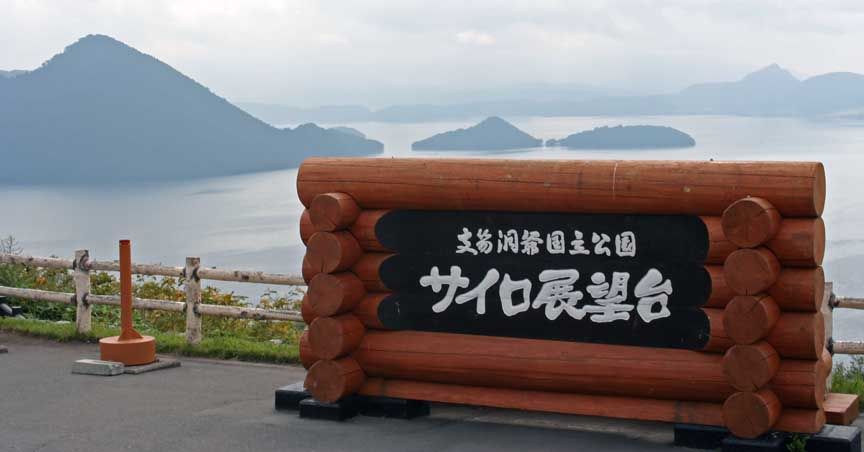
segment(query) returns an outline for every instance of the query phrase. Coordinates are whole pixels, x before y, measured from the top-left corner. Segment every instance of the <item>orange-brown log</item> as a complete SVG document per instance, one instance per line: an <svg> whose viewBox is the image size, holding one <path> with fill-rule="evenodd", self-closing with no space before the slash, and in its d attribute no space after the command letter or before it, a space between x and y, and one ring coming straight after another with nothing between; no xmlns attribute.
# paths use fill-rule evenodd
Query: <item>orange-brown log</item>
<svg viewBox="0 0 864 452"><path fill-rule="evenodd" d="M782 265L811 267L817 265L815 250L824 249L824 225L821 230L823 234L818 234L818 224L823 224L820 219L790 219L783 222L777 239L768 243L769 248L777 254ZM363 210L349 229L357 240L363 250L367 252L391 252L396 251L387 248L380 242L376 234L376 226L378 222L390 210ZM738 249L736 245L726 239L722 229L721 218L717 216L702 216L701 218L708 231L709 247L705 262L709 264L722 264L729 255ZM308 236L302 237L305 243L313 232L310 222L309 231L305 232ZM808 235L808 229L812 230L812 234ZM806 245L811 238L813 243Z"/></svg>
<svg viewBox="0 0 864 452"><path fill-rule="evenodd" d="M784 359L780 361L780 365L776 375L766 387L774 391L785 407L806 408L823 408L827 390L826 380L831 368L831 358L826 349L821 360L798 360Z"/></svg>
<svg viewBox="0 0 864 452"><path fill-rule="evenodd" d="M310 220L316 231L322 231L331 232L346 229L356 220L361 211L358 205L350 195L343 193L324 193L314 197L309 206Z"/></svg>
<svg viewBox="0 0 864 452"><path fill-rule="evenodd" d="M311 306L308 298L308 294L305 294L301 302L301 316L305 324L309 325L318 317L313 310Z"/></svg>
<svg viewBox="0 0 864 452"><path fill-rule="evenodd" d="M824 407L826 415L826 419L827 423L837 425L850 425L859 417L859 396L854 394L847 394L829 393L826 397Z"/></svg>
<svg viewBox="0 0 864 452"><path fill-rule="evenodd" d="M824 319L821 313L800 313L788 312L781 315L766 339L777 351L783 358L811 359L816 360L820 359L826 343Z"/></svg>
<svg viewBox="0 0 864 452"><path fill-rule="evenodd" d="M304 264L308 264L316 273L332 273L347 270L362 256L362 250L350 232L339 231L337 232L316 232L308 241Z"/></svg>
<svg viewBox="0 0 864 452"><path fill-rule="evenodd" d="M364 297L366 292L363 283L357 276L350 272L342 272L333 274L321 273L312 278L308 285L307 297L311 307L317 316L326 317L335 315L350 311Z"/></svg>
<svg viewBox="0 0 864 452"><path fill-rule="evenodd" d="M307 284L311 281L314 276L321 272L313 267L309 260L304 256L302 263L302 276L304 280Z"/></svg>
<svg viewBox="0 0 864 452"><path fill-rule="evenodd" d="M815 268L782 268L777 281L767 292L774 300L782 311L811 312L820 311L825 299L824 295L825 287L824 273L821 267ZM722 267L709 265L706 269L711 277L712 285L712 292L705 306L713 308L721 308L726 306L735 295L726 283Z"/></svg>
<svg viewBox="0 0 864 452"><path fill-rule="evenodd" d="M356 393L361 387L365 379L365 375L355 360L349 357L336 360L319 360L308 370L304 385L314 398L320 401L331 403L339 400L346 396Z"/></svg>
<svg viewBox="0 0 864 452"><path fill-rule="evenodd" d="M393 251L385 247L378 239L376 232L376 227L379 220L390 210L363 210L350 229L351 232L361 245L364 250L375 252L386 252Z"/></svg>
<svg viewBox="0 0 864 452"><path fill-rule="evenodd" d="M394 255L389 253L364 253L352 267L351 271L359 277L364 284L368 292L385 292L389 290L380 277L380 267L384 261Z"/></svg>
<svg viewBox="0 0 864 452"><path fill-rule="evenodd" d="M783 268L776 283L767 291L783 311L820 312L825 299L825 277L822 267L814 268Z"/></svg>
<svg viewBox="0 0 864 452"><path fill-rule="evenodd" d="M308 209L304 209L303 213L301 214L300 221L300 234L301 240L303 244L307 244L309 238L314 234L315 230L310 218L310 214Z"/></svg>
<svg viewBox="0 0 864 452"><path fill-rule="evenodd" d="M777 352L782 358L819 360L825 346L824 325L821 313L805 313L783 312L780 316L774 327L765 339ZM735 344L724 329L724 311L716 308L702 308L708 317L711 331L708 343L703 349L705 351L723 353Z"/></svg>
<svg viewBox="0 0 864 452"><path fill-rule="evenodd" d="M521 389L699 401L721 401L734 392L722 374L722 356L694 351L500 337L409 331L381 331L369 330L353 355L369 377L392 378L466 385L477 385Z"/></svg>
<svg viewBox="0 0 864 452"><path fill-rule="evenodd" d="M784 219L776 235L764 245L773 252L777 258L784 266L799 267L816 267L821 265L824 257L825 249L825 228L824 221L820 218L812 219Z"/></svg>
<svg viewBox="0 0 864 452"><path fill-rule="evenodd" d="M782 409L780 401L772 391L765 389L754 392L738 392L729 397L723 404L723 420L725 425L734 435L744 438L755 438L771 430L778 420Z"/></svg>
<svg viewBox="0 0 864 452"><path fill-rule="evenodd" d="M779 229L782 219L776 208L767 199L754 197L747 197L734 202L723 211L722 218L722 226L725 238L737 246L743 248L753 248L763 244L773 238Z"/></svg>
<svg viewBox="0 0 864 452"><path fill-rule="evenodd" d="M751 295L765 291L777 281L780 271L780 263L771 251L766 248L762 247L753 249L740 249L729 255L723 265L726 282L733 292L740 295Z"/></svg>
<svg viewBox="0 0 864 452"><path fill-rule="evenodd" d="M460 404L567 414L597 416L613 418L723 426L722 405L718 403L696 402L552 392L461 385L392 379L368 378L357 393L369 396L398 398L455 404ZM821 429L825 422L824 412L814 410L786 409L782 412L775 426L780 430L790 432L813 433Z"/></svg>
<svg viewBox="0 0 864 452"><path fill-rule="evenodd" d="M368 293L354 308L353 313L367 328L376 329L385 329L379 317L378 313L379 305L391 293L379 292L375 292L373 293Z"/></svg>
<svg viewBox="0 0 864 452"><path fill-rule="evenodd" d="M705 225L708 233L708 239L709 245L705 263L710 264L722 264L728 255L737 250L738 246L729 241L725 236L722 227L721 218L717 216L702 216L701 219Z"/></svg>
<svg viewBox="0 0 864 452"><path fill-rule="evenodd" d="M302 365L305 369L309 369L315 362L319 361L319 359L312 351L311 346L309 342L308 335L308 331L304 331L301 335L299 343L299 358Z"/></svg>
<svg viewBox="0 0 864 452"><path fill-rule="evenodd" d="M297 182L298 196L306 207L316 195L331 192L349 193L363 209L495 210L504 211L719 215L732 202L748 195L769 199L782 215L789 217L818 217L824 209L825 179L823 164L815 162L749 162L521 160L471 159L311 158L304 161L298 171Z"/></svg>
<svg viewBox="0 0 864 452"><path fill-rule="evenodd" d="M357 348L361 341L366 330L361 321L351 314L344 314L334 317L317 317L309 327L309 338L311 347L314 354L322 359L334 359L348 354Z"/></svg>
<svg viewBox="0 0 864 452"><path fill-rule="evenodd" d="M784 432L789 432L813 434L818 432L825 426L826 420L826 416L824 410L818 409L805 409L789 408L783 410L780 417L774 426L774 430Z"/></svg>
<svg viewBox="0 0 864 452"><path fill-rule="evenodd" d="M752 344L767 336L781 315L779 308L772 298L768 295L761 294L759 295L738 295L731 300L724 310L724 328L727 335L737 344Z"/></svg>
<svg viewBox="0 0 864 452"><path fill-rule="evenodd" d="M724 354L723 363L723 372L730 384L738 391L755 391L763 387L774 378L780 368L780 357L771 345L763 341L756 344L748 345L734 345Z"/></svg>
<svg viewBox="0 0 864 452"><path fill-rule="evenodd" d="M724 313L722 309L712 308L702 308L708 318L710 327L708 343L703 347L703 351L717 353L723 353L735 344L725 331L724 322Z"/></svg>
<svg viewBox="0 0 864 452"><path fill-rule="evenodd" d="M388 397L446 403L580 415L598 416L612 418L722 426L722 405L715 403L625 397L539 391L439 383L392 379L368 378L358 392L365 396Z"/></svg>

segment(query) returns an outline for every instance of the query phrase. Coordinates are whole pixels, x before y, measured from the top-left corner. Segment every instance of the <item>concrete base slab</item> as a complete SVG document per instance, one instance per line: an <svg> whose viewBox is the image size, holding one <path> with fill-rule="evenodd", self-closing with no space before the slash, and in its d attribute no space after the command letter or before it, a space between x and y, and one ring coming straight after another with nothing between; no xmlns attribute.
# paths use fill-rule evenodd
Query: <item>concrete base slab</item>
<svg viewBox="0 0 864 452"><path fill-rule="evenodd" d="M132 366L125 366L124 374L130 374L135 375L158 370L179 367L181 364L179 360L159 358L155 362L148 364Z"/></svg>
<svg viewBox="0 0 864 452"><path fill-rule="evenodd" d="M413 419L419 417L430 415L430 406L429 402L416 400L390 398L388 397L368 397L360 396L358 402L358 409L360 414L366 416L405 419Z"/></svg>
<svg viewBox="0 0 864 452"><path fill-rule="evenodd" d="M808 438L806 444L806 450L809 452L861 452L861 429L856 426L849 426L827 425L820 432Z"/></svg>
<svg viewBox="0 0 864 452"><path fill-rule="evenodd" d="M784 452L786 449L784 443L784 437L780 434L772 432L761 437L753 439L746 439L733 436L728 436L722 440L722 452Z"/></svg>
<svg viewBox="0 0 864 452"><path fill-rule="evenodd" d="M730 434L728 430L722 427L688 424L674 424L674 445L680 447L686 447L696 449L712 450L720 447L723 440Z"/></svg>
<svg viewBox="0 0 864 452"><path fill-rule="evenodd" d="M357 415L357 408L352 400L346 399L333 403L327 403L318 401L312 398L307 398L300 402L299 407L299 414L300 418L327 420L334 421L343 421Z"/></svg>
<svg viewBox="0 0 864 452"><path fill-rule="evenodd" d="M305 389L302 381L293 384L281 387L275 391L275 410L298 410L301 401L311 397L311 396Z"/></svg>
<svg viewBox="0 0 864 452"><path fill-rule="evenodd" d="M116 376L124 373L124 366L122 363L92 359L79 359L73 364L72 373L75 374L87 375L106 376Z"/></svg>

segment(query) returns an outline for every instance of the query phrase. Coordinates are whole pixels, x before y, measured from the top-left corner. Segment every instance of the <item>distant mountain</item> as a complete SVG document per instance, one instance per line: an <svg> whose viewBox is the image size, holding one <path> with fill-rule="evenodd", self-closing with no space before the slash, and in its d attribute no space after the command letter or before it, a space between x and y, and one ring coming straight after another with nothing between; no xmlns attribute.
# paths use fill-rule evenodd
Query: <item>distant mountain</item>
<svg viewBox="0 0 864 452"><path fill-rule="evenodd" d="M574 134L560 140L548 140L546 146L560 146L575 149L645 149L691 147L695 145L695 141L690 135L670 127L642 125L632 126L624 126L620 125L615 127L599 127L595 129Z"/></svg>
<svg viewBox="0 0 864 452"><path fill-rule="evenodd" d="M293 167L310 155L359 155L381 152L383 144L337 130L327 130L310 123L293 129L277 129L255 118L164 63L107 36L91 35L79 40L35 70L12 78L0 78L0 161L4 162L0 182L111 182L189 178Z"/></svg>
<svg viewBox="0 0 864 452"><path fill-rule="evenodd" d="M318 109L299 109L249 106L250 111L266 119L277 117L287 118L292 114L326 122L422 122L460 120L497 115L510 116L585 116L608 115L697 115L712 114L766 116L826 116L864 108L864 75L852 73L831 73L817 76L801 81L780 66L773 64L747 75L738 81L695 84L677 93L639 96L627 95L613 96L596 89L574 87L570 89L547 87L509 93L499 93L497 98L488 93L483 98L464 103L395 105L374 111L364 107L322 107ZM296 123L292 119L281 123Z"/></svg>
<svg viewBox="0 0 864 452"><path fill-rule="evenodd" d="M502 150L537 147L542 145L542 140L537 139L522 131L506 121L498 117L490 117L469 128L445 132L420 141L412 143L412 150Z"/></svg>

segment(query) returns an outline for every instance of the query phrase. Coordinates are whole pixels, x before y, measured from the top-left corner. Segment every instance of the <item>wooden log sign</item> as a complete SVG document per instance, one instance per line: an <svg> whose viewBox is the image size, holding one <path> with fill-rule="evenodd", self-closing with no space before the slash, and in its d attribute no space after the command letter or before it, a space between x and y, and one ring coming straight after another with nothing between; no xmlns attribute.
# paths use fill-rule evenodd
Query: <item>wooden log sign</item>
<svg viewBox="0 0 864 452"><path fill-rule="evenodd" d="M708 231L699 217L680 215L610 215L443 211L392 210L381 218L374 229L379 242L397 253L383 261L379 270L382 283L392 292L379 306L378 315L385 328L657 347L703 349L710 336L709 320L700 308L711 295L711 279L703 265L709 246Z"/></svg>

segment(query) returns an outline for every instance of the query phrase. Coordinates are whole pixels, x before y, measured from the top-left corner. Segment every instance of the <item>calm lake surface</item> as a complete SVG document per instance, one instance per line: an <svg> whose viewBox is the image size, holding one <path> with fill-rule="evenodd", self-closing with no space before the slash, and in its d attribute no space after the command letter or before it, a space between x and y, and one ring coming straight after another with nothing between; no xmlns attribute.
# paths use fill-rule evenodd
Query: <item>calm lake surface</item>
<svg viewBox="0 0 864 452"><path fill-rule="evenodd" d="M89 188L45 186L0 187L0 235L12 234L21 241L27 254L71 258L77 248L88 248L95 259L115 259L118 238L132 239L134 261L182 266L186 256L201 256L202 265L283 273L299 273L303 250L297 229L302 207L295 194L296 169L155 185ZM784 118L664 116L660 117L601 117L513 118L511 123L540 139L561 138L575 132L603 125L663 125L675 127L695 137L697 146L681 150L573 151L554 148L539 148L497 153L455 152L410 152L410 143L437 133L471 125L478 121L403 124L375 123L339 124L353 127L386 144L384 156L473 156L524 159L621 159L816 160L824 162L829 182L825 216L828 240L824 270L840 295L864 296L864 282L859 274L864 268L864 201L861 182L864 177L864 122L823 122ZM835 337L843 339L864 339L864 312L836 311ZM269 287L241 284L218 284L254 300Z"/></svg>

